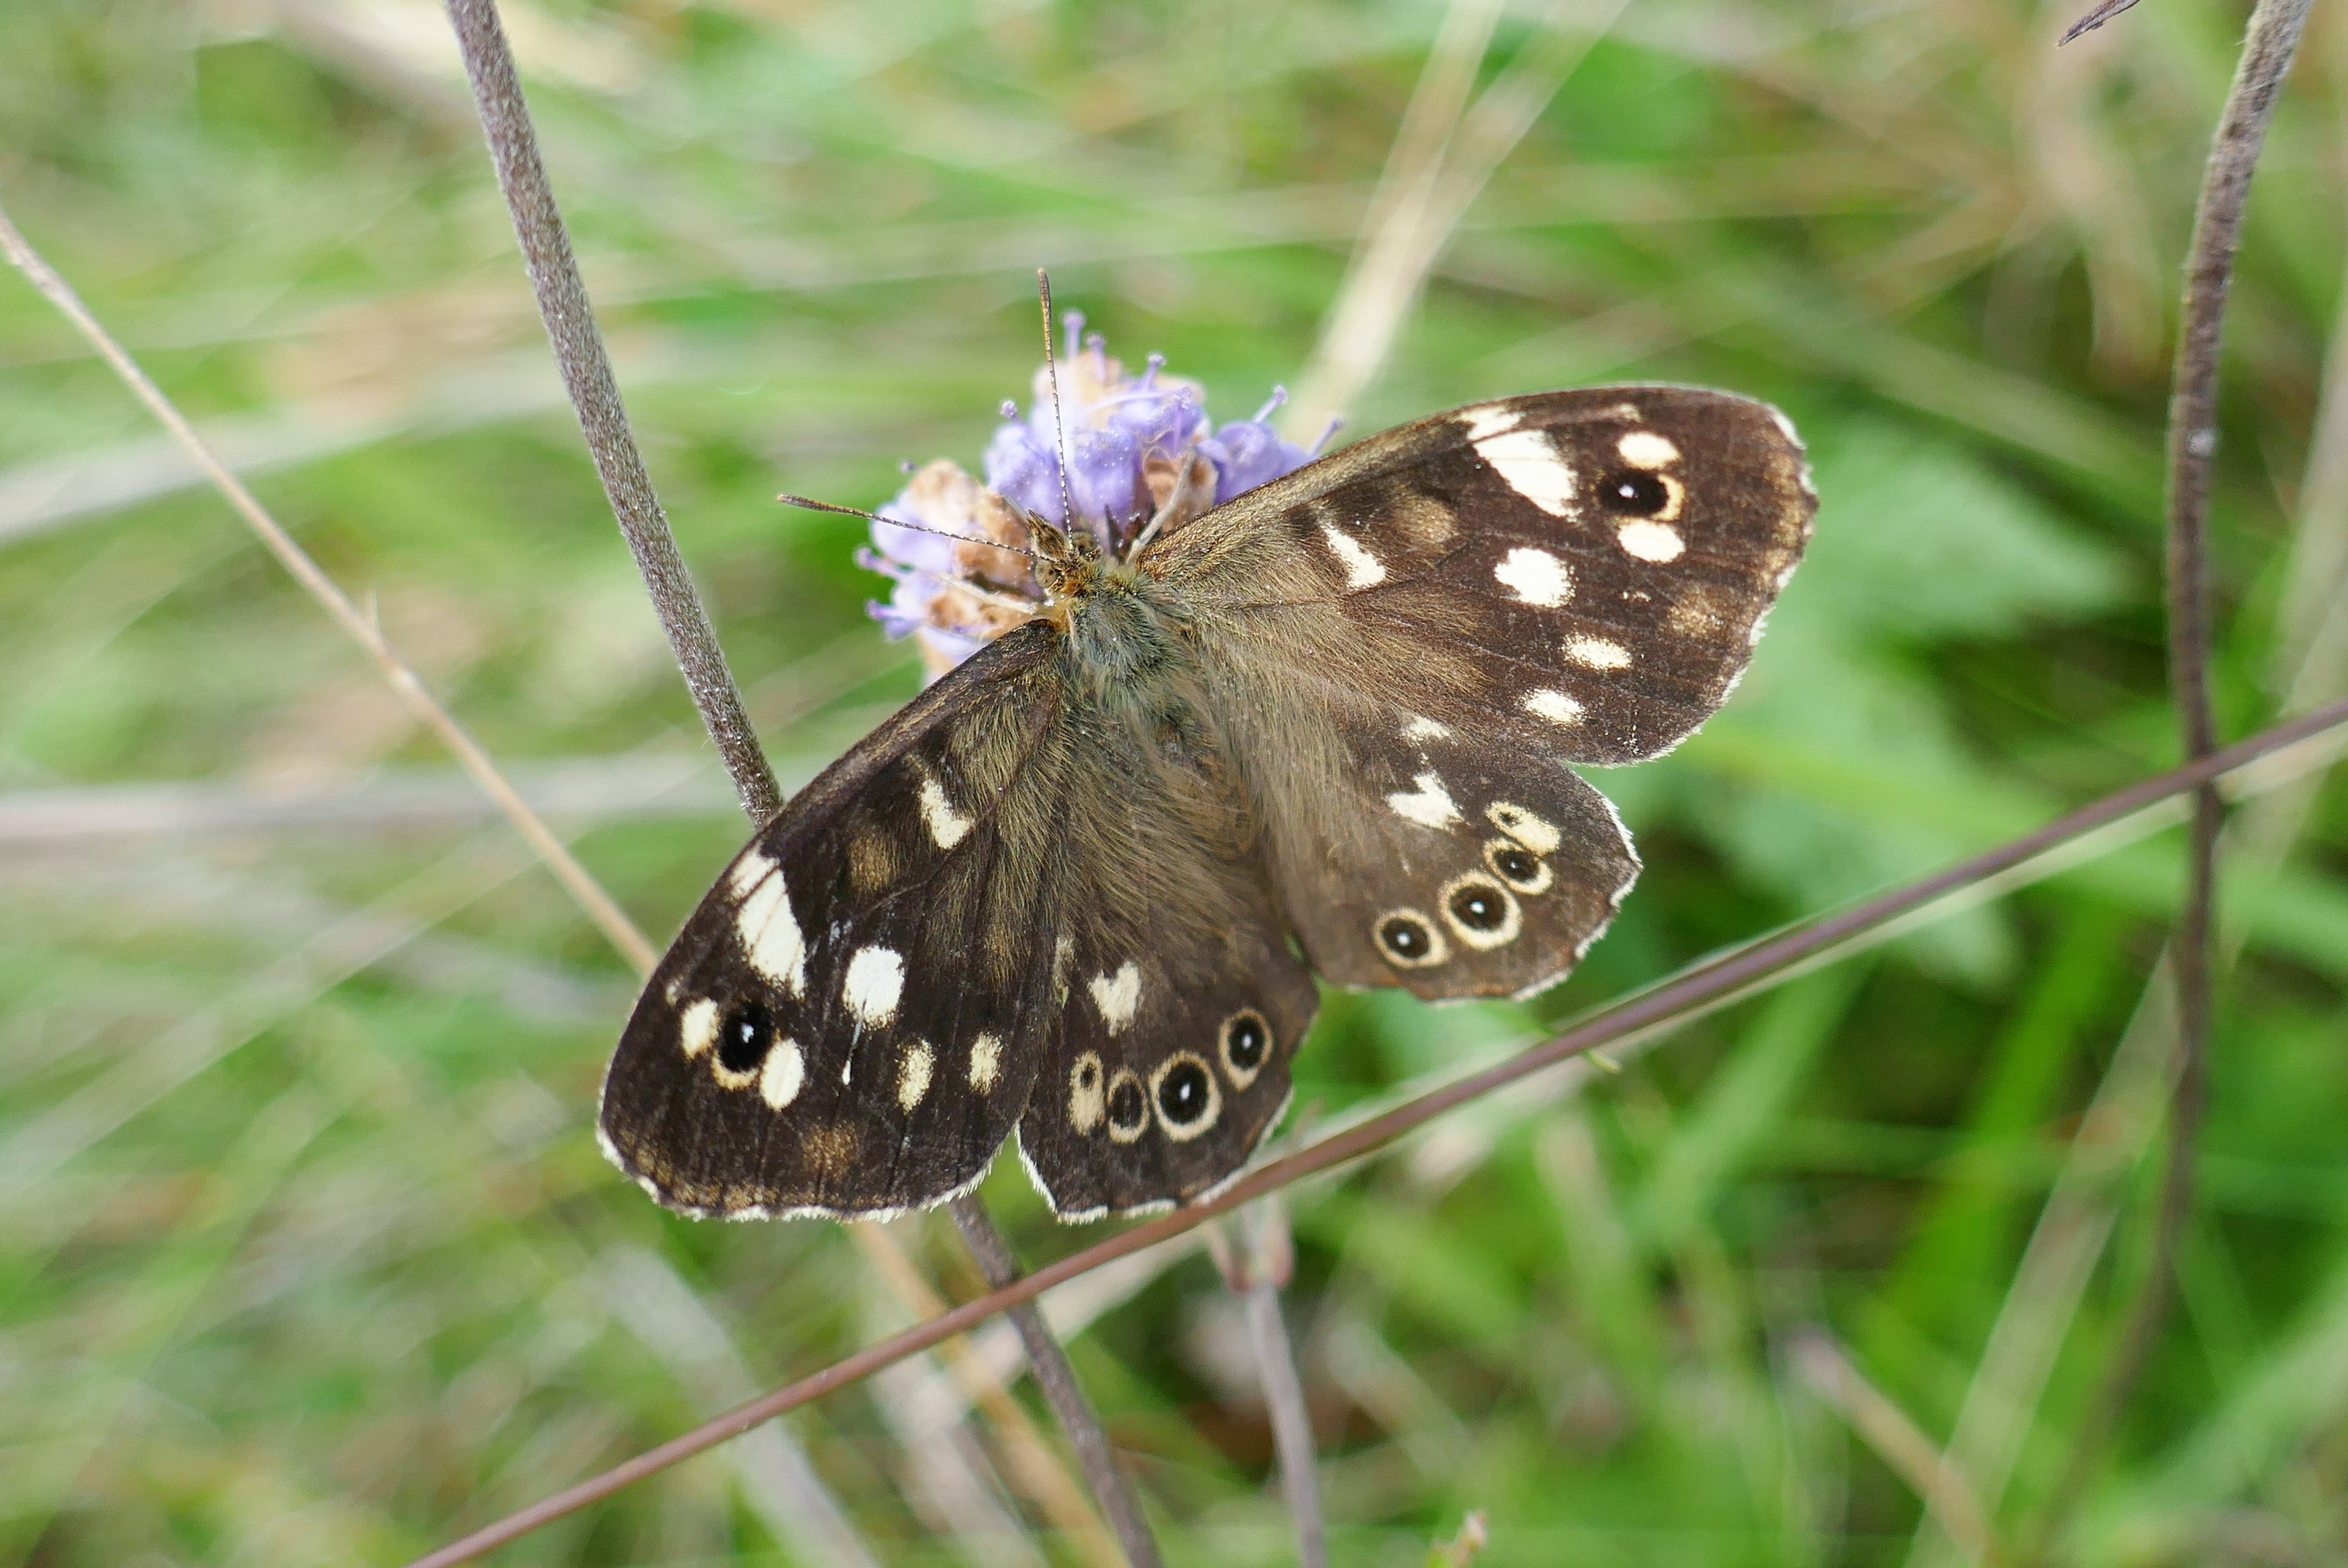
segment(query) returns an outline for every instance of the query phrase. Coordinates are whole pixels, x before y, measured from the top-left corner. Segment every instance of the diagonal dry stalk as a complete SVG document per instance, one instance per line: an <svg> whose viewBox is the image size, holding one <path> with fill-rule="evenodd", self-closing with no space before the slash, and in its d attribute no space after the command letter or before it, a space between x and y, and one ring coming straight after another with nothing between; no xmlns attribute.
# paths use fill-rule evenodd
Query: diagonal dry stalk
<svg viewBox="0 0 2348 1568"><path fill-rule="evenodd" d="M0 210L0 248L42 294L51 301L174 437L293 577L371 657L397 694L439 738L520 832L613 947L641 972L649 972L655 956L643 935L500 773L484 749L438 700L391 644L372 615L362 611L218 458L176 406L103 326L77 293Z"/></svg>
<svg viewBox="0 0 2348 1568"><path fill-rule="evenodd" d="M1102 1527L1077 1488L1022 1407L1008 1391L996 1371L967 1339L955 1337L942 1346L946 1364L964 1401L983 1410L997 1434L1010 1477L1034 1501L1055 1528L1074 1542L1078 1554L1097 1568L1112 1568L1119 1560L1119 1546ZM899 1245L885 1224L863 1223L849 1225L850 1234L894 1295L917 1317L932 1317L948 1307Z"/></svg>
<svg viewBox="0 0 2348 1568"><path fill-rule="evenodd" d="M1293 1246L1283 1203L1276 1194L1240 1215L1232 1227L1212 1227L1208 1237L1228 1286L1241 1298L1273 1433L1281 1479L1297 1540L1299 1568L1327 1568L1329 1561L1318 1485L1316 1444L1292 1340L1282 1311L1281 1295L1293 1273Z"/></svg>
<svg viewBox="0 0 2348 1568"><path fill-rule="evenodd" d="M772 817L784 803L630 432L625 412L547 174L494 0L447 0L493 161L553 350L616 520L633 552L695 702L755 826ZM1158 1568L1157 1546L1128 1480L1117 1467L1108 1437L1039 1311L1030 1305L1014 1315L1035 1374L1074 1445L1095 1497L1134 1568ZM991 1283L1002 1287L1018 1278L1016 1258L974 1194L963 1194L952 1204L954 1218Z"/></svg>
<svg viewBox="0 0 2348 1568"><path fill-rule="evenodd" d="M1574 1058L1695 1010L1768 977L1780 976L1857 935L1879 929L1958 889L1982 884L2157 803L2184 794L2348 723L2348 700L2253 734L2208 758L2152 776L1947 869L1694 967L1669 982L1601 1009L1540 1044L1256 1169L1212 1199L1150 1219L913 1327L414 1561L408 1568L443 1568L472 1559L789 1410L854 1383L1091 1270L1166 1241L1288 1185L1380 1150L1447 1112Z"/></svg>
<svg viewBox="0 0 2348 1568"><path fill-rule="evenodd" d="M1911 1417L1867 1378L1828 1332L1815 1327L1797 1336L1789 1348L1796 1371L1816 1394L1840 1415L1926 1503L1928 1508L1973 1563L1993 1560L1998 1547L1987 1515L1962 1473L1939 1452Z"/></svg>

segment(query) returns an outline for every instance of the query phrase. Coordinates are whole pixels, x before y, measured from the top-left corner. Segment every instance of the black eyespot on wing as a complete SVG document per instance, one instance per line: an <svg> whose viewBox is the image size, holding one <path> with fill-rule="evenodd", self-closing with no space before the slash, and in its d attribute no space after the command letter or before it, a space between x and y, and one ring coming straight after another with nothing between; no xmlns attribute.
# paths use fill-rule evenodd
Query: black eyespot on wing
<svg viewBox="0 0 2348 1568"><path fill-rule="evenodd" d="M1223 1047L1227 1063L1238 1072L1250 1073L1261 1066L1268 1051L1271 1040L1270 1031L1261 1016L1251 1010L1243 1010L1226 1021L1223 1031Z"/></svg>
<svg viewBox="0 0 2348 1568"><path fill-rule="evenodd" d="M1204 1065L1194 1059L1187 1058L1177 1061L1161 1077L1156 1089L1159 1112L1168 1122L1176 1126L1188 1126L1208 1112L1212 1102L1212 1086Z"/></svg>
<svg viewBox="0 0 2348 1568"><path fill-rule="evenodd" d="M718 1063L729 1073L741 1074L755 1071L764 1061L772 1042L774 1031L773 1019L765 1007L757 1001L747 1001L735 1008L723 1021L716 1044Z"/></svg>
<svg viewBox="0 0 2348 1568"><path fill-rule="evenodd" d="M1493 868L1503 879L1520 884L1529 883L1538 878L1541 862L1529 851L1512 845L1494 848L1488 858Z"/></svg>
<svg viewBox="0 0 2348 1568"><path fill-rule="evenodd" d="M1621 469L1608 476L1599 487L1599 498L1605 510L1621 516L1652 517L1664 510L1670 503L1670 490L1664 480L1653 473L1634 469Z"/></svg>
<svg viewBox="0 0 2348 1568"><path fill-rule="evenodd" d="M1480 932L1498 929L1509 918L1506 900L1487 887L1471 884L1454 892L1448 906L1451 915L1463 927Z"/></svg>
<svg viewBox="0 0 2348 1568"><path fill-rule="evenodd" d="M1122 1074L1111 1088L1107 1099L1107 1113L1110 1125L1120 1132L1136 1133L1145 1125L1148 1115L1148 1103L1144 1091L1138 1079L1129 1074Z"/></svg>
<svg viewBox="0 0 2348 1568"><path fill-rule="evenodd" d="M1423 959L1432 951L1432 935L1423 924L1406 917L1396 916L1390 917L1380 926L1378 934L1381 943L1397 958L1406 960Z"/></svg>

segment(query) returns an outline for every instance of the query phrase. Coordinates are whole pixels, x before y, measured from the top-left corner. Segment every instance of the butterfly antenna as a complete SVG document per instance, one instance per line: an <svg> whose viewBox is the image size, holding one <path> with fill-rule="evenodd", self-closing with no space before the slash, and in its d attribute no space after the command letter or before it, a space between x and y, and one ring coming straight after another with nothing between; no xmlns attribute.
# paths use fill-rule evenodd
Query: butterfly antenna
<svg viewBox="0 0 2348 1568"><path fill-rule="evenodd" d="M789 493L782 493L776 497L779 502L800 508L858 517L896 528L932 534L1026 557L1032 559L1041 559L1035 551L979 536L942 530L850 507L825 502Z"/></svg>
<svg viewBox="0 0 2348 1568"><path fill-rule="evenodd" d="M1047 272L1040 267L1037 272L1045 352L1056 433L1056 456L1065 526L1073 532L1076 519L1070 490L1067 449L1063 406L1056 373L1052 302ZM1105 556L1110 552L1110 541L1105 521L1095 532Z"/></svg>

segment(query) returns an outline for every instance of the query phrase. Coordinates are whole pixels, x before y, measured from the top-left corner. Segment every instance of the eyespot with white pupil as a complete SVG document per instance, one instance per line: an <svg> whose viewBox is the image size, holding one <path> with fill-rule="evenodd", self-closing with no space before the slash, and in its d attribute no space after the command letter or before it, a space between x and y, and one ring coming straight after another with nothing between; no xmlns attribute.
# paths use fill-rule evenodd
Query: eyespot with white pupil
<svg viewBox="0 0 2348 1568"><path fill-rule="evenodd" d="M1520 893L1530 895L1546 891L1553 880L1553 871L1541 857L1514 840L1503 838L1488 841L1485 846L1485 864L1503 881Z"/></svg>
<svg viewBox="0 0 2348 1568"><path fill-rule="evenodd" d="M772 1017L762 1004L753 1001L740 1004L727 1015L718 1033L716 1064L727 1073L738 1076L755 1072L763 1064L775 1034Z"/></svg>
<svg viewBox="0 0 2348 1568"><path fill-rule="evenodd" d="M1147 1127L1149 1112L1148 1097L1138 1077L1129 1070L1119 1070L1109 1084L1106 1101L1107 1129L1112 1139L1120 1143L1130 1143L1138 1138Z"/></svg>
<svg viewBox="0 0 2348 1568"><path fill-rule="evenodd" d="M1161 1123L1169 1136L1179 1143L1205 1133L1219 1118L1220 1094L1206 1061L1188 1051L1175 1053L1153 1073L1150 1091Z"/></svg>
<svg viewBox="0 0 2348 1568"><path fill-rule="evenodd" d="M1382 955L1389 963L1405 968L1430 967L1441 963L1448 957L1448 946L1441 931L1419 911L1406 908L1391 911L1375 921L1372 933Z"/></svg>
<svg viewBox="0 0 2348 1568"><path fill-rule="evenodd" d="M1452 934L1469 948L1488 952L1509 944L1520 935L1523 927L1522 911L1514 894L1502 882L1480 870L1452 878L1440 891L1438 906Z"/></svg>
<svg viewBox="0 0 2348 1568"><path fill-rule="evenodd" d="M1622 516L1652 518L1666 510L1672 500L1668 481L1654 473L1625 468L1607 477L1599 488L1599 500L1607 511Z"/></svg>
<svg viewBox="0 0 2348 1568"><path fill-rule="evenodd" d="M1469 886L1453 895L1449 906L1452 916L1460 924L1474 931L1487 932L1498 929L1507 920L1506 904L1488 889L1479 886Z"/></svg>
<svg viewBox="0 0 2348 1568"><path fill-rule="evenodd" d="M1263 1016L1251 1008L1236 1012L1225 1020L1220 1031L1219 1045L1223 1069L1237 1089L1244 1090L1252 1083L1271 1052L1272 1034Z"/></svg>

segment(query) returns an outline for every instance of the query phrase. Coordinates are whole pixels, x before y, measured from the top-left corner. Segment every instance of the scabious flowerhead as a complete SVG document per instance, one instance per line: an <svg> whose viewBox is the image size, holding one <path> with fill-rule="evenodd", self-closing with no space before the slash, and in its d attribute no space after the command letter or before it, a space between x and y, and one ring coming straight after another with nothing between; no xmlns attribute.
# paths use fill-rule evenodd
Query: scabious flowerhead
<svg viewBox="0 0 2348 1568"><path fill-rule="evenodd" d="M1213 507L1303 466L1312 454L1280 436L1265 420L1285 395L1278 392L1251 419L1213 425L1199 383L1163 374L1161 357L1152 354L1138 375L1128 375L1097 336L1081 337L1082 317L1068 315L1068 352L1059 367L1060 415L1056 422L1047 370L1037 368L1025 417L1011 401L983 457L983 483L946 458L920 467L879 516L967 537L955 540L877 521L860 563L896 579L891 597L868 607L891 637L917 636L932 681L1026 618L1022 605L1041 605L1043 596L1024 551L1031 544L1021 510L1068 528L1056 448L1066 425L1066 497L1076 514L1072 527L1092 533L1110 555L1121 555L1153 521L1161 538Z"/></svg>

